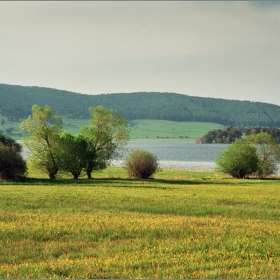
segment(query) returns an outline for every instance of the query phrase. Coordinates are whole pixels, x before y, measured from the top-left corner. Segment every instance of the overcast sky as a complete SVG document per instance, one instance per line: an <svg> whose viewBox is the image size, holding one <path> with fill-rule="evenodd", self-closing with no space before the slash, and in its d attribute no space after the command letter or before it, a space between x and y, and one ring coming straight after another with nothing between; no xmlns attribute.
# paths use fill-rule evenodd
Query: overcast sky
<svg viewBox="0 0 280 280"><path fill-rule="evenodd" d="M148 91L172 92L196 96L243 100L258 101L280 105L280 2L234 1L83 1L0 1L0 83L29 86L40 86L90 94Z"/></svg>

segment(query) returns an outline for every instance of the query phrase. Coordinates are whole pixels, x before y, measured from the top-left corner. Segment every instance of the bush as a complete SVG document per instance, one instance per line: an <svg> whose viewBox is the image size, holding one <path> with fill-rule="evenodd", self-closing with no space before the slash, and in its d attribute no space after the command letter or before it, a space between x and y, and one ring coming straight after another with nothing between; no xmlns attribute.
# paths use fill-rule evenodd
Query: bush
<svg viewBox="0 0 280 280"><path fill-rule="evenodd" d="M141 150L135 150L130 153L129 157L125 159L125 165L127 169L128 173L129 176L133 178L140 178L145 179L149 178L157 171L158 171L159 164L158 163L157 156L147 151Z"/></svg>
<svg viewBox="0 0 280 280"><path fill-rule="evenodd" d="M228 148L222 151L218 156L216 160L216 170L230 175L234 178L244 178L248 175L255 173L258 169L258 158L256 148L251 145L248 141L242 140L237 140L231 144Z"/></svg>
<svg viewBox="0 0 280 280"><path fill-rule="evenodd" d="M21 154L22 149L21 145L11 138L0 135L0 180L16 180L24 176L27 170L27 168L26 163Z"/></svg>

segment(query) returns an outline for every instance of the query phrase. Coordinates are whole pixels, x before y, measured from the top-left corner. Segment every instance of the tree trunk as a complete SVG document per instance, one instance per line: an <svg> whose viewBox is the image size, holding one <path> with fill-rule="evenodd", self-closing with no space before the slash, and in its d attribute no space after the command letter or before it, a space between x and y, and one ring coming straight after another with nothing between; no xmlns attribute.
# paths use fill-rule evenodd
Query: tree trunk
<svg viewBox="0 0 280 280"><path fill-rule="evenodd" d="M75 180L77 180L79 175L80 174L74 173L72 173L74 181Z"/></svg>
<svg viewBox="0 0 280 280"><path fill-rule="evenodd" d="M91 172L87 172L87 175L88 179L92 179Z"/></svg>

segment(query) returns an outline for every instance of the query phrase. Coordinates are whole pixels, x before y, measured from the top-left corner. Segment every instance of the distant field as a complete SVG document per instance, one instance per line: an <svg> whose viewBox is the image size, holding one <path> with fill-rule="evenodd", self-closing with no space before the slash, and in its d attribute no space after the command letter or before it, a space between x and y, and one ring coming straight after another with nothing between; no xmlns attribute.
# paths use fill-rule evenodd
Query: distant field
<svg viewBox="0 0 280 280"><path fill-rule="evenodd" d="M190 142L194 142L196 138L205 135L209 131L215 129L223 128L224 126L214 123L192 122L178 122L159 120L134 120L129 122L129 127L131 131L130 135L132 139L180 139L184 139ZM75 135L79 134L82 127L88 125L89 120L69 119L63 117L63 125L64 129ZM19 123L15 122L10 122L6 121L5 125L0 125L0 129L6 134L6 129L12 128L12 134L7 135L15 139L21 139L27 136L25 135L21 135L21 132L19 128Z"/></svg>
<svg viewBox="0 0 280 280"><path fill-rule="evenodd" d="M280 241L279 208L280 186L278 180L235 180L223 175L212 172L202 172L164 169L149 180L136 180L128 179L123 168L111 167L94 175L94 180L80 179L75 181L64 177L51 181L34 169L30 169L29 178L24 182L0 182L0 278L19 279L142 279L203 279L207 278L226 279L280 279L280 256L279 245Z"/></svg>
<svg viewBox="0 0 280 280"><path fill-rule="evenodd" d="M213 123L191 122L178 122L159 120L134 120L130 122L131 134L131 139L183 139L194 142L196 138L204 135L211 130L216 129L223 128L224 126L217 124Z"/></svg>

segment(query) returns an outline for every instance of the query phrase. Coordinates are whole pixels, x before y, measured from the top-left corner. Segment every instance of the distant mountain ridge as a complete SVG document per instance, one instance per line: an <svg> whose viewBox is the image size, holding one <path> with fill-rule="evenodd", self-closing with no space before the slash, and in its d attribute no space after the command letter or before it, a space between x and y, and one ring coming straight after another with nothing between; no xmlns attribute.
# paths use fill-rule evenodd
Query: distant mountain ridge
<svg viewBox="0 0 280 280"><path fill-rule="evenodd" d="M211 122L229 126L247 127L252 126L271 126L280 127L280 106L267 103L243 101L191 96L176 93L156 92L113 93L109 94L89 95L49 88L32 86L33 87L13 85L0 84L0 112L2 116L6 116L8 119L16 121L31 114L31 107L35 104L42 106L48 105L56 112L63 116L67 116L71 118L89 119L90 117L88 110L89 106L95 107L101 105L109 109L114 109L121 115L128 120L139 119L155 119L177 121Z"/></svg>

